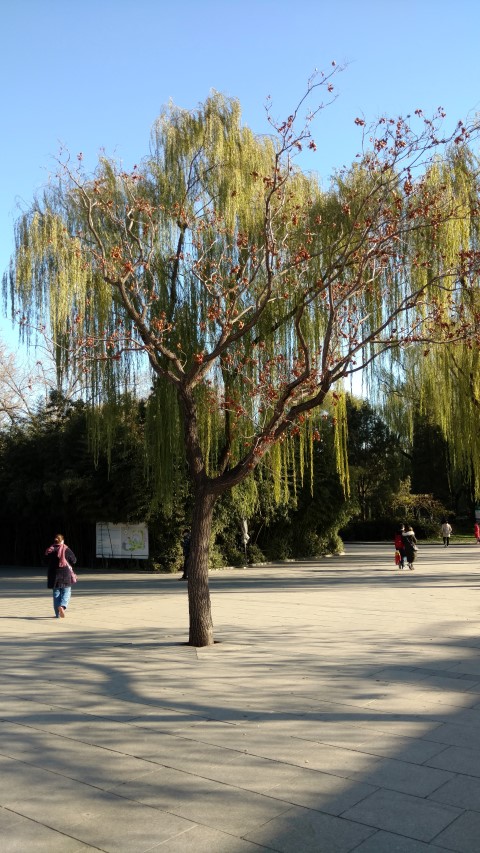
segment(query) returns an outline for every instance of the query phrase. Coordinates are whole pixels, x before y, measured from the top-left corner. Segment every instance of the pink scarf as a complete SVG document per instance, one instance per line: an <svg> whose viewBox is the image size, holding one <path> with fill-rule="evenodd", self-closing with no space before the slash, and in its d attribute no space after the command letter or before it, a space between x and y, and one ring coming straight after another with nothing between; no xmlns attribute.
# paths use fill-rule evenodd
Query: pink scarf
<svg viewBox="0 0 480 853"><path fill-rule="evenodd" d="M66 547L65 543L60 543L58 546L58 551L57 551L59 562L59 566L63 568L68 566L68 565L65 554L66 552Z"/></svg>

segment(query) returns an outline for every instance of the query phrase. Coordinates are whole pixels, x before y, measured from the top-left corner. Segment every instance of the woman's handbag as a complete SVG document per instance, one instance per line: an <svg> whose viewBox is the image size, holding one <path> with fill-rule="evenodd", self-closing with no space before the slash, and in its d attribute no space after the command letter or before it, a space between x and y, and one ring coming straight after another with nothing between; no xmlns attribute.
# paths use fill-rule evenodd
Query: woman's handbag
<svg viewBox="0 0 480 853"><path fill-rule="evenodd" d="M73 570L73 569L68 563L67 566L68 570L69 568L70 580L72 584L75 584L77 581L77 576Z"/></svg>
<svg viewBox="0 0 480 853"><path fill-rule="evenodd" d="M399 551L397 550L395 550L394 560L395 564L395 565L399 565L401 561L401 555Z"/></svg>

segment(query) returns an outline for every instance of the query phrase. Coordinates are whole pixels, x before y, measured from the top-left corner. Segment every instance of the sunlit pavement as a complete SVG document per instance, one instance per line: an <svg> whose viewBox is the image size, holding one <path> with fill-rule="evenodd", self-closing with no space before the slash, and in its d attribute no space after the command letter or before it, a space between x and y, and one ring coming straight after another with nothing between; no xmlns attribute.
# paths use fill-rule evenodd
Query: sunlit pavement
<svg viewBox="0 0 480 853"><path fill-rule="evenodd" d="M179 576L81 571L65 620L54 619L51 598L41 571L0 569L2 647L0 689L0 848L2 853L39 851L69 853L92 850L134 853L156 850L172 853L257 853L264 850L322 853L439 853L446 850L474 853L480 851L480 546L420 546L414 572L393 567L393 546L347 545L345 555L320 561L224 570L211 575L212 600L217 644L204 650L187 647L187 589Z"/></svg>

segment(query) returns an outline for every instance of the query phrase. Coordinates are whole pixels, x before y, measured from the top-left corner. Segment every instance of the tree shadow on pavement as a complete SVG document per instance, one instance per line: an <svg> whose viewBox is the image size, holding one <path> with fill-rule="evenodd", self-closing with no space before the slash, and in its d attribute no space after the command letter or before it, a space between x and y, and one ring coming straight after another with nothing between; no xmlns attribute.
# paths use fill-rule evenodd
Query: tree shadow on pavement
<svg viewBox="0 0 480 853"><path fill-rule="evenodd" d="M21 631L0 641L2 672L0 722L0 804L12 814L22 815L93 846L96 837L88 820L63 822L65 809L94 815L99 827L108 814L132 808L131 823L146 820L144 811L136 819L133 805L143 804L154 815L174 816L219 833L209 847L217 853L267 849L292 853L415 853L444 850L477 851L480 826L480 686L479 637L460 615L449 614L434 620L408 610L418 588L449 589L453 577L442 575L372 576L368 582L378 595L365 618L354 622L343 599L335 598L335 608L346 607L344 623L324 604L321 593L342 584L353 594L369 584L353 572L342 578L323 572L313 579L278 577L258 587L251 578L218 580L214 592L231 593L235 616L217 627L221 644L203 650L185 646L180 631L119 624L114 628L70 626L68 633L22 635ZM382 591L404 582L406 626L389 624L388 613L381 613ZM253 621L239 592L265 594L264 626ZM321 595L312 613L303 607L311 586ZM476 577L464 570L454 583L477 589ZM110 596L133 594L132 580L107 591ZM165 842L165 850L189 850L186 844ZM166 584L146 586L162 596ZM152 831L151 847L163 840ZM101 586L90 579L92 595Z"/></svg>

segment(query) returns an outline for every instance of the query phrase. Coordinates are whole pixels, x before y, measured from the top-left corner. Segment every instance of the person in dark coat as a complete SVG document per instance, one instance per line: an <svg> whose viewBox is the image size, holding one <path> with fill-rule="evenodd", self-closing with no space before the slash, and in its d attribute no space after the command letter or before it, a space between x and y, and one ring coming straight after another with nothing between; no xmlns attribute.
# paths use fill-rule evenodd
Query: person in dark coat
<svg viewBox="0 0 480 853"><path fill-rule="evenodd" d="M413 530L410 525L406 525L403 535L405 552L407 563L410 570L414 569L413 564L415 560L417 548L417 541Z"/></svg>
<svg viewBox="0 0 480 853"><path fill-rule="evenodd" d="M65 545L63 534L57 534L52 545L46 550L45 554L47 561L48 570L47 577L47 587L53 590L53 605L56 618L64 618L65 614L71 595L71 586L72 582L75 578L71 567L77 563L76 557L69 547Z"/></svg>

